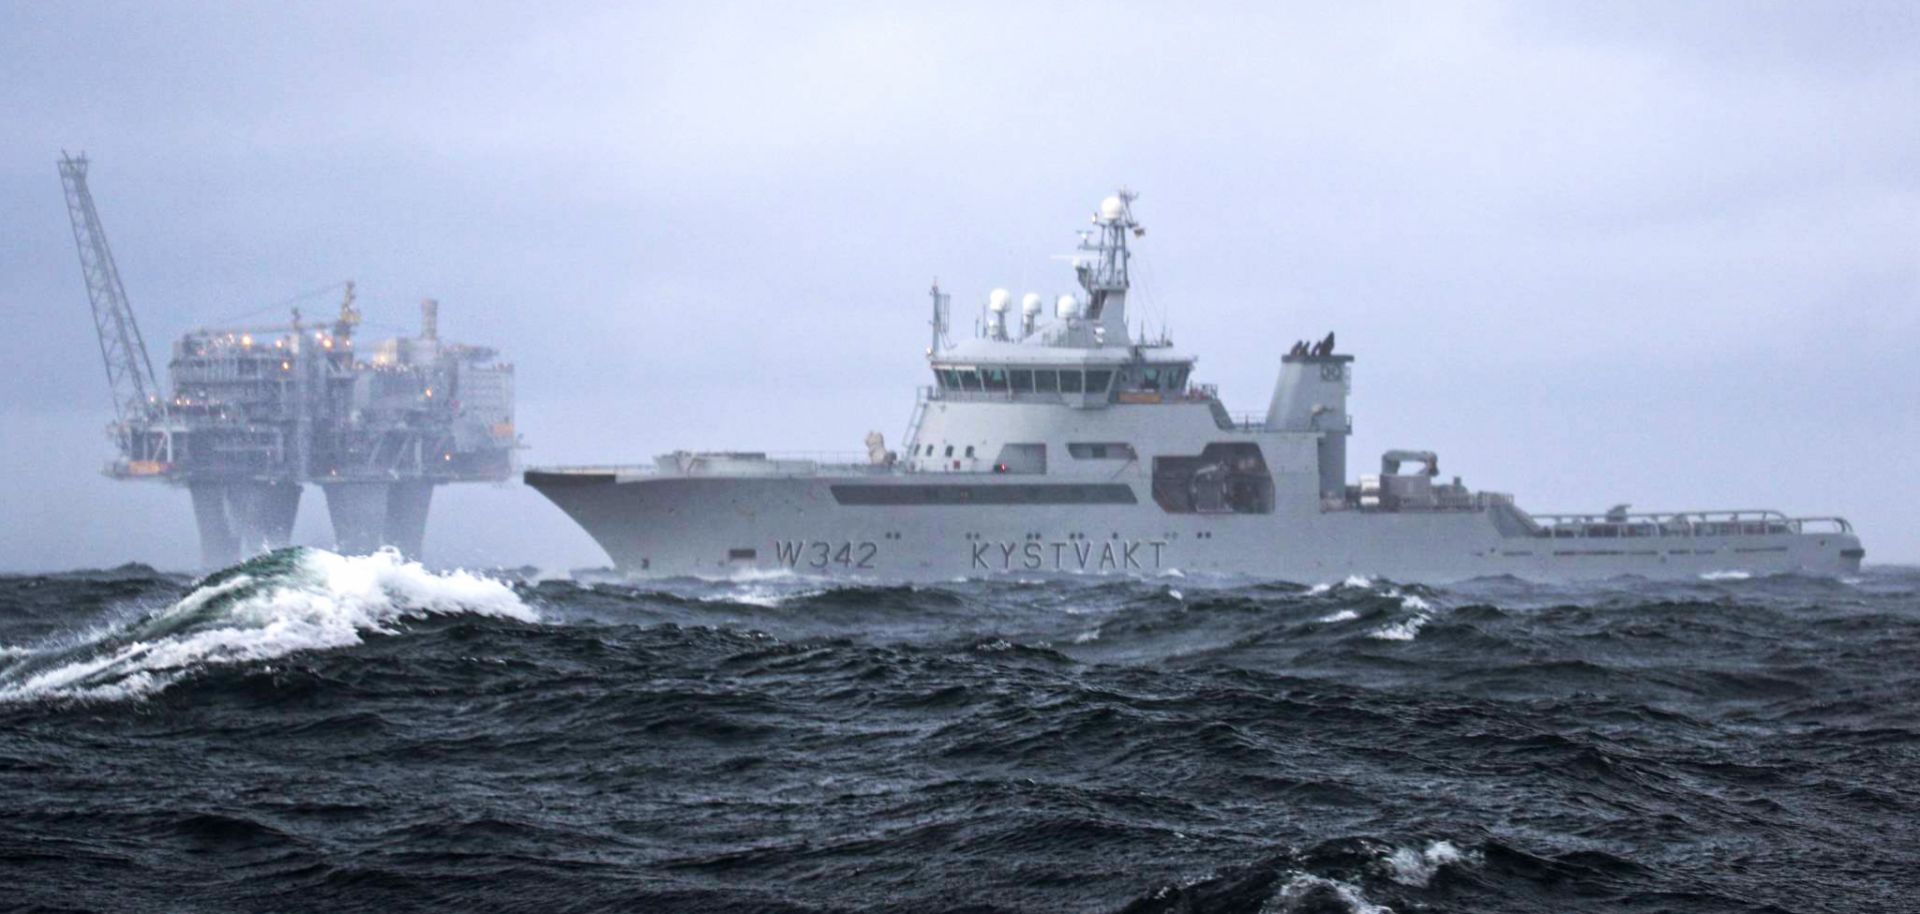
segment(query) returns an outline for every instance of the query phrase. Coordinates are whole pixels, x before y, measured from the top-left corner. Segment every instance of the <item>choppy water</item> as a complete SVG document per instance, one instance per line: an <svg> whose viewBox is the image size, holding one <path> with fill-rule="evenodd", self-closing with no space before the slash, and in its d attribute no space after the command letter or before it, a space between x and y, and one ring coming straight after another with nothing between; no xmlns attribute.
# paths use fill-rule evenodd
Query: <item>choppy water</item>
<svg viewBox="0 0 1920 914"><path fill-rule="evenodd" d="M1186 579L844 587L796 579L634 585L429 573L393 559L294 551L256 560L202 582L143 568L0 579L0 904L110 910L971 911L1095 912L1422 911L1912 911L1920 908L1920 571L1876 570L1850 581L1774 578L1551 588L1499 580L1440 590L1357 580L1308 586Z"/></svg>

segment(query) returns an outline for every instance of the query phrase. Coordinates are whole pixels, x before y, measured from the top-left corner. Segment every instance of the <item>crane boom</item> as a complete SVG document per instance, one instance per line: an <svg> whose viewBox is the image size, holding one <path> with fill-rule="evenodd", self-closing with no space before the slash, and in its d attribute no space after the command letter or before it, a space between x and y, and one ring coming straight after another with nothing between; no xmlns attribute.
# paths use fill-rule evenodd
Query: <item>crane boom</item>
<svg viewBox="0 0 1920 914"><path fill-rule="evenodd" d="M87 184L88 160L83 152L77 159L63 152L59 167L75 240L86 284L101 352L115 406L117 423L121 428L165 410L145 344L134 317Z"/></svg>

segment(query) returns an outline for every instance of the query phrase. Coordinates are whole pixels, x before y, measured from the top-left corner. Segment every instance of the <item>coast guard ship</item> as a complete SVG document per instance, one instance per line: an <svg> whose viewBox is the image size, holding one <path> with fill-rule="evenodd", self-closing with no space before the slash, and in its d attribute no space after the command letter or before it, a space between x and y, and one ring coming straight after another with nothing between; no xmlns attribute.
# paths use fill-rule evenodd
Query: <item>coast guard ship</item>
<svg viewBox="0 0 1920 914"><path fill-rule="evenodd" d="M1280 376L1264 416L1230 415L1211 386L1194 382L1195 357L1167 343L1128 335L1129 242L1143 233L1132 212L1133 194L1124 190L1102 201L1073 261L1082 294L1044 299L993 291L975 339L951 340L949 298L934 287L929 362L934 384L922 389L902 450L893 453L872 433L866 460L838 464L755 452L674 451L648 465L530 469L524 479L586 529L623 571L636 576L723 576L751 569L895 581L1055 574L1151 575L1179 569L1306 582L1366 574L1406 582L1442 582L1497 575L1552 581L1632 575L1669 579L1718 572L1846 574L1858 571L1865 552L1845 519L1790 517L1772 510L1628 512L1624 506L1588 515L1529 515L1509 495L1468 489L1458 477L1443 481L1435 453L1411 450L1387 451L1375 471L1349 478L1347 451L1353 356L1336 351L1334 336L1295 345L1280 361Z"/></svg>

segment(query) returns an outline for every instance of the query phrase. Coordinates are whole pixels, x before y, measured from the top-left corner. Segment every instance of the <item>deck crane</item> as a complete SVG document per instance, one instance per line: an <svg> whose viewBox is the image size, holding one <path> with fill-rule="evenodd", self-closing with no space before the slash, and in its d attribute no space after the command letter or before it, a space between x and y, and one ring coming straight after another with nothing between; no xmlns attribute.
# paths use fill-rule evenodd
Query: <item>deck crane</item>
<svg viewBox="0 0 1920 914"><path fill-rule="evenodd" d="M84 153L74 158L63 151L59 167L75 241L89 297L97 335L117 418L111 430L123 457L107 469L110 476L157 476L166 473L172 462L172 439L165 396L157 382L145 344L132 311L87 183L88 160Z"/></svg>

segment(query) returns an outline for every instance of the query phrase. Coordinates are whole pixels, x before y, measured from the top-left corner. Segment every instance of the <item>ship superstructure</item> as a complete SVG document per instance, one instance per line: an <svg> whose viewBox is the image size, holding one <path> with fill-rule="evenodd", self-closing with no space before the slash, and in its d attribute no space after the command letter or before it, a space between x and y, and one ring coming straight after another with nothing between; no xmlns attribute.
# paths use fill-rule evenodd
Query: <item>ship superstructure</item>
<svg viewBox="0 0 1920 914"><path fill-rule="evenodd" d="M1130 241L1144 233L1131 211L1135 195L1124 190L1102 202L1073 262L1080 292L1053 300L996 290L989 295L975 337L953 341L949 298L934 287L928 360L933 383L921 389L901 452L888 451L879 435L869 435L867 460L838 464L759 453L674 452L643 466L530 469L524 478L582 525L625 572L644 575L723 575L748 568L901 580L1047 573L1150 574L1179 569L1301 580L1376 574L1403 581L1447 581L1494 574L1556 580L1624 575L1672 577L1731 570L1842 573L1857 570L1864 553L1846 520L1792 517L1766 510L1628 513L1624 506L1590 515L1531 515L1505 494L1471 490L1457 477L1442 481L1437 454L1399 449L1382 454L1379 471L1349 479L1347 459L1354 357L1337 350L1335 336L1295 343L1280 360L1280 376L1265 414L1236 417L1194 373L1197 360L1165 339L1129 333Z"/></svg>
<svg viewBox="0 0 1920 914"><path fill-rule="evenodd" d="M117 415L109 433L120 454L105 470L114 479L167 481L190 490L205 566L222 567L248 554L288 545L304 485L321 486L339 549L360 553L391 545L412 556L421 553L433 487L444 483L506 480L514 471L513 369L494 349L440 340L437 301L422 302L420 331L365 346L357 334L362 318L351 282L344 283L337 314L328 320L306 320L296 308L284 324L194 329L171 344L166 388L157 381L87 185L87 158L63 156L59 165Z"/></svg>

